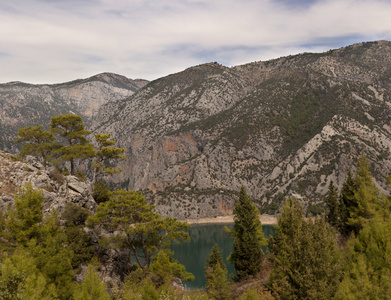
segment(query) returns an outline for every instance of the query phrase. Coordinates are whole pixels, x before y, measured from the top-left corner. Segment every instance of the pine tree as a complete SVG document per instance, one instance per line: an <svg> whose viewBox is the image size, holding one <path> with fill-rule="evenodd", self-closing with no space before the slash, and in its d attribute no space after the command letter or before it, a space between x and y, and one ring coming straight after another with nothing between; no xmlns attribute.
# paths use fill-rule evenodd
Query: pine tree
<svg viewBox="0 0 391 300"><path fill-rule="evenodd" d="M54 153L58 155L58 160L65 162L69 161L71 169L71 175L75 174L75 160L80 159L85 159L93 157L95 153L93 146L86 138L86 136L91 133L86 130L81 117L77 115L69 114L64 115L60 115L52 118L50 124L52 132L58 135L66 141L66 145L56 150Z"/></svg>
<svg viewBox="0 0 391 300"><path fill-rule="evenodd" d="M36 126L31 126L20 129L17 131L18 137L15 141L17 143L23 142L23 149L19 154L23 156L29 155L36 156L41 156L44 167L46 167L47 162L52 152L56 146L53 142L55 138L51 132L43 130L41 125L37 124Z"/></svg>
<svg viewBox="0 0 391 300"><path fill-rule="evenodd" d="M215 243L213 247L211 252L206 261L206 266L204 269L205 274L207 283L206 284L206 289L207 293L211 298L216 299L230 299L230 287L229 283L227 279L227 270L224 263L217 243Z"/></svg>
<svg viewBox="0 0 391 300"><path fill-rule="evenodd" d="M73 298L77 300L110 300L111 298L106 289L107 289L106 285L100 277L96 270L96 267L92 265L89 265L83 281L81 284L78 284L73 294Z"/></svg>
<svg viewBox="0 0 391 300"><path fill-rule="evenodd" d="M372 176L369 171L370 165L366 155L362 153L358 161L358 171L353 179L349 175L341 191L341 201L345 207L345 213L342 219L342 231L346 234L353 232L357 235L360 230L373 218L382 213L383 207L380 197L379 191L375 184Z"/></svg>
<svg viewBox="0 0 391 300"><path fill-rule="evenodd" d="M44 199L41 191L34 189L31 183L26 183L24 187L20 189L18 194L15 198L15 207L10 210L8 218L6 221L7 230L3 231L6 239L14 241L22 245L27 245L28 241L34 238L36 239L40 237L41 233L40 223L43 219L43 214L42 212Z"/></svg>
<svg viewBox="0 0 391 300"><path fill-rule="evenodd" d="M262 231L262 225L259 218L259 214L258 210L246 192L244 187L242 186L239 196L239 199L235 201L234 208L234 229L230 232L234 239L233 246L233 251L229 257L229 261L234 264L236 274L238 279L242 279L248 276L259 273L263 262L264 256L261 247L266 245L267 243Z"/></svg>
<svg viewBox="0 0 391 300"><path fill-rule="evenodd" d="M331 181L329 185L328 193L326 199L327 210L326 215L326 219L330 225L336 228L338 228L340 216L338 190L334 185L333 181Z"/></svg>
<svg viewBox="0 0 391 300"><path fill-rule="evenodd" d="M346 253L345 276L336 295L335 299L390 299L391 279L391 222L380 217L376 217L370 224L364 226L356 238L352 237L348 242L346 249Z"/></svg>
<svg viewBox="0 0 391 300"><path fill-rule="evenodd" d="M354 181L350 170L349 170L345 181L343 184L340 195L340 203L339 207L340 219L340 233L345 236L348 236L354 229L348 222L350 215L350 211L358 206L357 202L355 198L356 185Z"/></svg>
<svg viewBox="0 0 391 300"><path fill-rule="evenodd" d="M185 266L181 264L176 260L169 256L173 254L173 252L168 250L160 250L156 257L154 258L150 268L154 275L158 277L158 280L155 280L155 284L157 283L158 287L166 283L171 283L174 277L179 278L184 281L189 281L194 280L194 275L186 271Z"/></svg>
<svg viewBox="0 0 391 300"><path fill-rule="evenodd" d="M97 143L97 147L96 151L95 160L93 165L94 173L94 177L93 181L95 185L98 180L99 174L106 175L110 175L119 173L123 169L119 168L113 168L107 164L110 160L116 159L120 159L124 160L125 156L120 154L125 152L125 148L112 147L117 143L113 140L110 140L110 134L95 134L95 139Z"/></svg>
<svg viewBox="0 0 391 300"><path fill-rule="evenodd" d="M318 218L314 221L305 219L303 208L296 199L290 198L284 204L281 215L278 218L278 229L275 236L269 237L270 258L273 264L271 273L268 284L271 290L278 294L281 299L331 299L335 293L342 276L341 254L337 244L336 237L324 219Z"/></svg>
<svg viewBox="0 0 391 300"><path fill-rule="evenodd" d="M149 267L153 258L162 249L167 249L170 245L172 241L189 240L189 234L183 231L190 226L187 223L178 221L177 219L169 218L164 219L158 214L153 212L154 206L148 205L144 196L139 192L120 190L111 193L109 201L103 202L98 206L96 214L87 218L87 225L94 228L103 228L113 234L106 239L102 238L102 242L107 242L107 244L129 252L129 260L133 257L141 268L145 269Z"/></svg>

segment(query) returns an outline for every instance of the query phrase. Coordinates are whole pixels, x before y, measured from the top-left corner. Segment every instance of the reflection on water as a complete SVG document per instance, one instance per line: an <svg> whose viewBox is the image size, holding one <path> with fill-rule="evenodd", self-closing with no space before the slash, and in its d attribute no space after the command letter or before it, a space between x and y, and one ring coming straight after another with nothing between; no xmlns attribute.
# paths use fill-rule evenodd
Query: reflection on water
<svg viewBox="0 0 391 300"><path fill-rule="evenodd" d="M189 288L203 288L206 283L204 272L205 262L215 242L218 244L221 251L223 259L226 263L229 274L234 274L234 267L226 261L227 258L232 251L232 245L233 241L231 237L224 229L225 226L233 230L233 223L229 224L198 224L192 225L188 231L191 239L189 242L172 245L171 248L175 253L173 257L186 267L187 271L192 273L195 277L194 281L184 283ZM271 225L263 225L263 231L266 238L271 234L275 232L275 228ZM266 248L262 250L265 252Z"/></svg>

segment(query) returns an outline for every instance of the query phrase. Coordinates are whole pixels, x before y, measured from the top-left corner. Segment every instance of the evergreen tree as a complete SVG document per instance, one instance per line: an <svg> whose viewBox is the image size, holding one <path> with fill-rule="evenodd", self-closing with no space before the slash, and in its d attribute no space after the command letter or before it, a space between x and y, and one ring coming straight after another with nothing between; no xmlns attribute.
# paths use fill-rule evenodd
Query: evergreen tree
<svg viewBox="0 0 391 300"><path fill-rule="evenodd" d="M83 281L81 284L78 284L73 294L73 298L76 300L110 300L111 298L106 289L107 289L106 285L99 276L96 269L93 265L89 265Z"/></svg>
<svg viewBox="0 0 391 300"><path fill-rule="evenodd" d="M224 263L217 243L215 243L213 247L211 252L206 261L206 266L204 270L206 278L206 289L207 293L211 298L216 299L230 299L230 287L229 283L227 279L227 270Z"/></svg>
<svg viewBox="0 0 391 300"><path fill-rule="evenodd" d="M340 215L339 200L338 194L338 190L334 185L333 181L331 181L329 185L328 193L326 199L327 210L326 215L326 219L330 225L336 228L338 228Z"/></svg>
<svg viewBox="0 0 391 300"><path fill-rule="evenodd" d="M250 275L254 275L260 272L264 257L261 247L266 245L267 243L262 231L262 225L259 218L259 214L258 210L246 192L244 187L242 186L239 196L239 199L235 201L234 208L234 229L229 231L233 237L233 251L228 259L234 265L238 279L242 279Z"/></svg>
<svg viewBox="0 0 391 300"><path fill-rule="evenodd" d="M155 284L157 283L158 286L160 286L166 283L171 283L174 277L179 278L184 281L189 281L194 280L194 275L186 271L185 266L181 264L176 260L169 256L173 254L172 251L164 250L160 250L156 257L154 258L150 268L154 275L158 277L157 282L155 280Z"/></svg>
<svg viewBox="0 0 391 300"><path fill-rule="evenodd" d="M26 183L24 187L20 189L18 194L15 198L14 208L10 209L6 224L7 230L3 231L5 239L26 246L29 241L34 238L36 239L40 237L41 233L40 223L44 217L42 212L44 199L41 191L35 190L31 183Z"/></svg>
<svg viewBox="0 0 391 300"><path fill-rule="evenodd" d="M90 132L86 130L81 117L77 115L69 114L65 115L60 115L52 118L50 124L52 132L58 135L66 141L66 145L56 150L54 153L58 155L58 160L65 162L69 161L71 169L71 175L75 174L75 160L80 159L92 158L95 154L92 143L89 143L86 137Z"/></svg>
<svg viewBox="0 0 391 300"><path fill-rule="evenodd" d="M340 232L345 236L347 236L355 229L347 222L350 217L350 211L358 206L357 202L355 198L356 185L354 181L350 170L349 170L345 181L342 187L340 195Z"/></svg>
<svg viewBox="0 0 391 300"><path fill-rule="evenodd" d="M348 241L346 252L345 276L336 295L335 299L390 299L391 281L391 221L376 216L369 225L365 225L356 238L354 236Z"/></svg>
<svg viewBox="0 0 391 300"><path fill-rule="evenodd" d="M106 186L104 181L101 181L94 185L94 187L92 195L97 204L108 201L110 198L110 189Z"/></svg>
<svg viewBox="0 0 391 300"><path fill-rule="evenodd" d="M71 263L73 268L77 268L80 264L89 262L93 256L94 252L94 248L92 242L92 237L86 232L84 230L85 223L87 218L91 213L90 211L76 204L72 203L67 203L61 216L64 221L63 228L66 238L67 248L73 252L72 259Z"/></svg>
<svg viewBox="0 0 391 300"><path fill-rule="evenodd" d="M318 218L314 221L305 219L303 208L296 199L290 198L284 204L281 214L278 218L278 229L275 235L269 238L270 258L273 264L271 273L268 284L270 288L282 299L331 299L335 293L342 276L342 271L341 254L337 244L336 237L324 219Z"/></svg>
<svg viewBox="0 0 391 300"><path fill-rule="evenodd" d="M0 264L0 299L18 299L41 300L51 300L58 299L56 289L54 285L49 283L48 282L45 277L37 268L35 264L34 259L26 249L20 249L15 251L12 255L7 256Z"/></svg>
<svg viewBox="0 0 391 300"><path fill-rule="evenodd" d="M189 234L183 231L190 226L186 223L177 221L177 219L169 218L162 219L160 215L153 212L154 206L148 205L146 200L140 192L119 190L111 193L110 200L102 203L98 206L96 214L87 218L87 223L90 227L103 228L113 234L107 239L101 239L110 245L129 252L129 260L133 256L141 268L148 268L152 261L152 257L156 255L161 249L167 249L173 240L189 240Z"/></svg>
<svg viewBox="0 0 391 300"><path fill-rule="evenodd" d="M360 229L371 219L375 217L381 206L380 204L379 191L375 184L372 176L369 170L370 166L369 162L366 156L363 153L358 160L358 169L355 177L355 181L357 189L355 192L355 197L358 204L356 208L355 206L350 212L350 218L348 221L352 226L356 228L355 233L357 234Z"/></svg>
<svg viewBox="0 0 391 300"><path fill-rule="evenodd" d="M41 237L37 240L31 240L28 244L27 248L28 250L34 258L35 264L40 271L45 277L49 284L54 284L60 299L69 299L72 295L74 284L74 278L72 265L73 253L71 249L68 246L67 238L63 230L59 225L60 221L56 212L45 215L41 230Z"/></svg>
<svg viewBox="0 0 391 300"><path fill-rule="evenodd" d="M54 142L55 138L51 132L43 130L41 125L37 124L36 126L31 126L19 129L17 133L18 137L15 141L17 143L23 142L23 149L19 154L23 156L29 155L36 156L40 156L42 159L45 168L52 151L56 148Z"/></svg>
<svg viewBox="0 0 391 300"><path fill-rule="evenodd" d="M113 140L110 140L110 134L95 134L95 139L97 143L97 147L96 151L95 160L93 165L94 173L94 179L93 181L95 185L98 180L99 174L106 175L110 175L119 173L123 169L119 168L113 168L107 163L111 160L116 159L125 159L125 155L120 155L125 152L125 148L112 147L117 143Z"/></svg>

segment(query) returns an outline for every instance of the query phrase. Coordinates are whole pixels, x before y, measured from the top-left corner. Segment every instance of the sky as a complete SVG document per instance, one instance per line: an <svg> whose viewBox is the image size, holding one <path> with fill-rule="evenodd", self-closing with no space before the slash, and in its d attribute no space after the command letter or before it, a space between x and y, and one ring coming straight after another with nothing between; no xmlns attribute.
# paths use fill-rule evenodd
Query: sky
<svg viewBox="0 0 391 300"><path fill-rule="evenodd" d="M0 5L0 83L19 81L36 84L59 83L89 77L102 72L112 72L134 79L138 78L153 80L203 63L217 62L226 66L232 66L306 52L322 52L364 41L391 40L391 0L385 0L15 0L9 1L1 0Z"/></svg>

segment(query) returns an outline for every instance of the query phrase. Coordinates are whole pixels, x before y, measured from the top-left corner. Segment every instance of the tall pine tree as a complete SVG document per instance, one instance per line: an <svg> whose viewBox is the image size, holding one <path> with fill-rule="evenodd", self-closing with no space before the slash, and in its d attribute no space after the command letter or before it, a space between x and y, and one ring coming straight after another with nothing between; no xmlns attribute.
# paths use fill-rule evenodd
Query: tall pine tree
<svg viewBox="0 0 391 300"><path fill-rule="evenodd" d="M326 197L327 212L326 213L326 219L330 225L334 227L334 228L338 228L340 216L338 190L334 185L333 181L332 180L329 185L328 193Z"/></svg>
<svg viewBox="0 0 391 300"><path fill-rule="evenodd" d="M52 118L50 123L52 132L58 135L65 140L66 145L55 151L55 153L59 156L59 160L64 162L69 161L70 163L70 170L71 174L75 174L75 161L78 159L85 159L93 157L95 153L93 146L86 138L86 136L91 133L86 130L81 117L77 115L69 114L64 115L60 115Z"/></svg>
<svg viewBox="0 0 391 300"><path fill-rule="evenodd" d="M342 276L342 271L341 254L337 244L335 233L330 230L330 226L326 223L324 219L318 218L314 221L305 219L303 208L296 199L292 198L286 201L283 207L281 215L278 218L278 229L275 236L269 238L270 259L273 263L272 271L268 282L270 289L274 291L281 299L331 299L335 293Z"/></svg>
<svg viewBox="0 0 391 300"><path fill-rule="evenodd" d="M340 195L340 210L339 208L340 214L340 231L342 235L347 236L355 229L347 222L350 216L349 214L351 210L357 207L357 203L355 197L356 185L350 170L349 170L345 181L343 184Z"/></svg>
<svg viewBox="0 0 391 300"><path fill-rule="evenodd" d="M267 242L262 231L262 225L259 218L259 214L258 210L246 192L244 187L242 185L240 193L239 199L235 201L234 208L234 229L230 232L234 239L233 246L233 251L229 257L229 261L234 264L237 277L239 280L245 278L250 275L254 275L260 272L261 267L264 257L261 246L266 246Z"/></svg>

